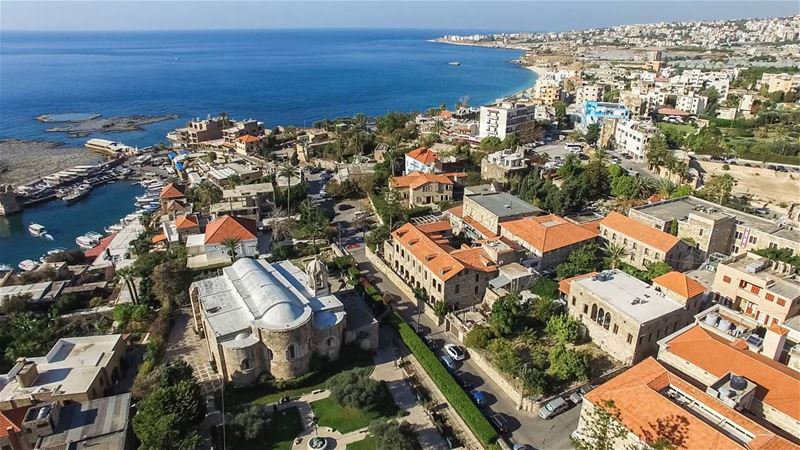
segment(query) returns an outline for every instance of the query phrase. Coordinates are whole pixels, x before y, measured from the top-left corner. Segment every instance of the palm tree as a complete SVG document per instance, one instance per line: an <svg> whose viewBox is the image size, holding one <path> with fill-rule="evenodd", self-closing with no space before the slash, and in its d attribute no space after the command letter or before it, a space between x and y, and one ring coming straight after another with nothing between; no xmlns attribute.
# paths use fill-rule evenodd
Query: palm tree
<svg viewBox="0 0 800 450"><path fill-rule="evenodd" d="M315 254L319 254L319 247L317 243L317 240L325 237L325 232L327 228L327 222L321 217L316 220L312 221L310 225L311 236L313 241L313 245Z"/></svg>
<svg viewBox="0 0 800 450"><path fill-rule="evenodd" d="M304 224L309 223L315 211L315 207L313 203L307 198L301 202L299 206L300 216L300 222Z"/></svg>
<svg viewBox="0 0 800 450"><path fill-rule="evenodd" d="M138 304L138 296L133 279L134 277L133 267L129 266L116 270L116 274L123 280L127 288L133 304Z"/></svg>
<svg viewBox="0 0 800 450"><path fill-rule="evenodd" d="M232 261L236 261L237 254L236 251L237 248L241 242L241 239L237 237L228 237L222 241L223 246L225 246L228 250L228 256L230 256Z"/></svg>
<svg viewBox="0 0 800 450"><path fill-rule="evenodd" d="M639 175L634 178L634 183L636 195L637 198L645 198L650 195L653 191L655 187L653 181L649 178Z"/></svg>
<svg viewBox="0 0 800 450"><path fill-rule="evenodd" d="M661 178L658 183L657 188L657 193L664 198L668 198L676 191L677 185L673 182L667 179Z"/></svg>
<svg viewBox="0 0 800 450"><path fill-rule="evenodd" d="M626 249L621 245L610 242L605 245L604 249L606 254L604 261L612 269L618 268L623 259L628 253Z"/></svg>
<svg viewBox="0 0 800 450"><path fill-rule="evenodd" d="M297 175L297 168L291 165L287 164L280 168L278 175L280 177L285 177L287 180L287 217L291 212L290 204L291 192L291 183L294 176Z"/></svg>
<svg viewBox="0 0 800 450"><path fill-rule="evenodd" d="M203 182L197 187L195 192L198 199L202 205L210 205L214 203L219 202L222 198L222 191L216 186L211 183L207 182Z"/></svg>

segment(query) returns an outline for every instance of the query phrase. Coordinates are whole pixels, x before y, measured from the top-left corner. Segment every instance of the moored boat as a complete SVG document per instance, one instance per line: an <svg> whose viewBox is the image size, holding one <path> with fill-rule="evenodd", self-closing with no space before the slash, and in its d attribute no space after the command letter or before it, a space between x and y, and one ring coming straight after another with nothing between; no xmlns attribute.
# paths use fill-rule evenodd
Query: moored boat
<svg viewBox="0 0 800 450"><path fill-rule="evenodd" d="M24 260L20 262L18 266L21 270L26 271L31 271L37 268L38 267L38 263L32 260Z"/></svg>
<svg viewBox="0 0 800 450"><path fill-rule="evenodd" d="M32 235L37 236L43 236L47 233L46 228L42 225L35 223L31 223L28 228L29 231Z"/></svg>

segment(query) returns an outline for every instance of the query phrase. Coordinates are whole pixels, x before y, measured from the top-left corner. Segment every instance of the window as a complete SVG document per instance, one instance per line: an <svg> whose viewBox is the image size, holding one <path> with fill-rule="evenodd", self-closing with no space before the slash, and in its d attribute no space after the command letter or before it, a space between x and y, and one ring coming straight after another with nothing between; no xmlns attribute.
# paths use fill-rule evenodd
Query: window
<svg viewBox="0 0 800 450"><path fill-rule="evenodd" d="M478 283L479 281L479 275L477 272L475 275L475 282Z"/></svg>
<svg viewBox="0 0 800 450"><path fill-rule="evenodd" d="M703 229L699 229L699 233L698 231L699 236L703 236L704 229L703 231Z"/></svg>
<svg viewBox="0 0 800 450"><path fill-rule="evenodd" d="M479 290L479 288L480 287L476 286L474 288L474 294L477 295Z"/></svg>
<svg viewBox="0 0 800 450"><path fill-rule="evenodd" d="M583 307L583 313L586 314L588 313L588 305L585 304ZM573 296L573 304L575 300L575 299Z"/></svg>
<svg viewBox="0 0 800 450"><path fill-rule="evenodd" d="M776 243L770 242L768 246L771 249L777 249L778 247Z"/></svg>
<svg viewBox="0 0 800 450"><path fill-rule="evenodd" d="M786 304L786 300L779 297L776 303L780 306L784 306Z"/></svg>
<svg viewBox="0 0 800 450"><path fill-rule="evenodd" d="M244 358L241 362L241 370L244 371L250 369L250 366L248 358Z"/></svg>
<svg viewBox="0 0 800 450"><path fill-rule="evenodd" d="M637 345L641 345L643 341L644 337L643 335L641 336L639 336L638 343Z"/></svg>
<svg viewBox="0 0 800 450"><path fill-rule="evenodd" d="M613 327L613 333L616 334L618 333L619 328L617 324L616 323Z"/></svg>
<svg viewBox="0 0 800 450"><path fill-rule="evenodd" d="M295 346L294 344L290 344L287 350L288 358L288 359L292 360L296 358L296 351Z"/></svg>
<svg viewBox="0 0 800 450"><path fill-rule="evenodd" d="M460 292L460 285L458 284L456 284L454 289L454 293L457 294Z"/></svg>
<svg viewBox="0 0 800 450"><path fill-rule="evenodd" d="M750 236L748 242L751 244L756 244L757 240L758 239L754 236Z"/></svg>
<svg viewBox="0 0 800 450"><path fill-rule="evenodd" d="M751 292L755 294L759 294L761 288L757 286L753 285L751 287Z"/></svg>
<svg viewBox="0 0 800 450"><path fill-rule="evenodd" d="M770 293L766 293L765 298L769 301L774 301L774 295Z"/></svg>
<svg viewBox="0 0 800 450"><path fill-rule="evenodd" d="M576 303L576 298L574 297L572 297L572 299L571 303L574 307Z"/></svg>
<svg viewBox="0 0 800 450"><path fill-rule="evenodd" d="M732 279L728 276L723 276L723 282L728 283L726 284L730 284L731 280Z"/></svg>
<svg viewBox="0 0 800 450"><path fill-rule="evenodd" d="M333 347L334 343L334 338L332 337L328 337L325 342L327 348Z"/></svg>
<svg viewBox="0 0 800 450"><path fill-rule="evenodd" d="M633 336L629 333L628 333L626 341L629 344L633 343L632 342L632 340Z"/></svg>
<svg viewBox="0 0 800 450"><path fill-rule="evenodd" d="M740 280L739 284L739 288L746 288L748 284L747 281L743 280Z"/></svg>

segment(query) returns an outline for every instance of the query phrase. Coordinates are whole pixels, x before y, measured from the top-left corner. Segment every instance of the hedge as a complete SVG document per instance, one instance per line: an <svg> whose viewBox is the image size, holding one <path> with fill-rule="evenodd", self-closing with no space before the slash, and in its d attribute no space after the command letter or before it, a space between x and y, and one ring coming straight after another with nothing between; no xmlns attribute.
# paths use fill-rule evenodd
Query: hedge
<svg viewBox="0 0 800 450"><path fill-rule="evenodd" d="M449 403L459 414L483 445L490 446L497 440L497 433L493 427L437 357L425 344L409 325L395 312L389 322L395 327L404 342L439 388Z"/></svg>
<svg viewBox="0 0 800 450"><path fill-rule="evenodd" d="M360 270L359 269L354 267L350 267L347 272L352 281L358 278L360 274Z"/></svg>

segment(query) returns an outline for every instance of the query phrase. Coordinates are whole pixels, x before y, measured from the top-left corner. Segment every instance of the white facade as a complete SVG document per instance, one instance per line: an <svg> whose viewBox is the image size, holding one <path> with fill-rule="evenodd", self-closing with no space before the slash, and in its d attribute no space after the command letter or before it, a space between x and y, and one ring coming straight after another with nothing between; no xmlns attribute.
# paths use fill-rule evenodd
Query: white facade
<svg viewBox="0 0 800 450"><path fill-rule="evenodd" d="M575 103L582 105L586 101L602 101L603 87L595 84L584 84L577 88L576 91Z"/></svg>
<svg viewBox="0 0 800 450"><path fill-rule="evenodd" d="M536 121L536 107L531 105L524 105L502 104L502 105L487 107L481 107L480 114L479 133L479 137L483 138L492 136L504 139L507 135L514 134L523 128Z"/></svg>
<svg viewBox="0 0 800 450"><path fill-rule="evenodd" d="M630 155L637 160L641 160L645 159L645 151L646 145L649 140L655 133L655 128L648 122L636 120L619 121L615 129L614 137L616 148L619 151Z"/></svg>
<svg viewBox="0 0 800 450"><path fill-rule="evenodd" d="M693 115L698 115L704 113L707 103L707 97L693 94L688 95L682 95L677 97L676 106L677 109L681 110Z"/></svg>

